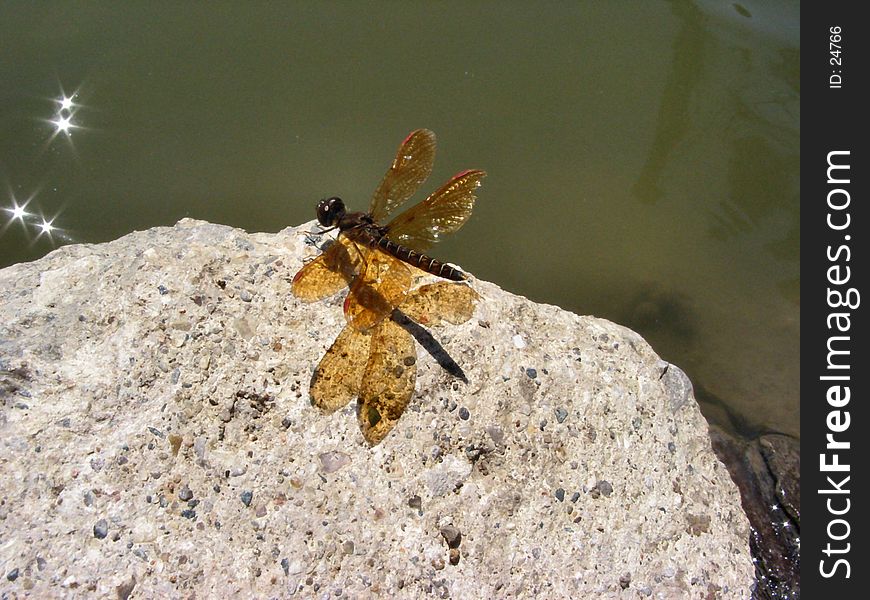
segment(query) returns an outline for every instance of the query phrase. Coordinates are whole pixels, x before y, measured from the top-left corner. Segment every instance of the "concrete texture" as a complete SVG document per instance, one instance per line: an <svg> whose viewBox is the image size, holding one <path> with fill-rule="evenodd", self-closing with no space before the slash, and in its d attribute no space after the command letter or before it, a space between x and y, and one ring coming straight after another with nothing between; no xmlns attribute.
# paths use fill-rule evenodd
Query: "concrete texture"
<svg viewBox="0 0 870 600"><path fill-rule="evenodd" d="M469 322L430 329L433 337L465 373L467 384L443 368L424 347L418 347L416 390L405 414L382 444L368 449L359 431L353 404L327 417L309 405L307 394L312 370L344 325L341 297L304 305L290 295L290 277L316 251L299 229L261 235L185 219L175 226L134 233L107 244L66 246L35 262L0 270L0 592L6 597L202 598L206 597L749 598L753 581L748 524L736 488L714 455L688 379L677 367L662 361L638 334L610 322L531 302L483 281L472 281L481 298Z"/></svg>

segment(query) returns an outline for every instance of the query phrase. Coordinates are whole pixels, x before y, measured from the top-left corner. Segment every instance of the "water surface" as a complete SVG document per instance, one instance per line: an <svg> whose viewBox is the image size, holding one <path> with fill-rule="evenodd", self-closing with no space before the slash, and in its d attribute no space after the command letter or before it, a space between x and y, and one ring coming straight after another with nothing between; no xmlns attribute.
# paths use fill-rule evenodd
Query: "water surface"
<svg viewBox="0 0 870 600"><path fill-rule="evenodd" d="M317 199L340 194L353 208L365 208L401 140L412 128L427 127L438 133L440 151L429 190L463 168L483 168L489 173L471 222L433 253L511 291L582 314L602 316L641 331L661 355L690 373L706 416L745 435L771 430L799 435L799 2L755 2L671 2L509 3L386 3L382 5L227 3L4 3L0 9L0 207L27 202L32 216L26 226L1 211L0 265L35 259L64 241L99 242L189 216L257 231L273 231L311 219ZM60 92L76 93L71 111L59 113ZM50 122L72 114L69 137ZM43 217L61 230L37 236Z"/></svg>

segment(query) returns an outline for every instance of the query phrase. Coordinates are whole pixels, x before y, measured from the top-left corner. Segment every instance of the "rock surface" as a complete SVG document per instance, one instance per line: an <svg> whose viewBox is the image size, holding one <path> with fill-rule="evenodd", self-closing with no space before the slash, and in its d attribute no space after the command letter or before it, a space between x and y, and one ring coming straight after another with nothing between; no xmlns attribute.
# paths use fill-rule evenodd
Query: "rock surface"
<svg viewBox="0 0 870 600"><path fill-rule="evenodd" d="M66 246L35 262L0 270L0 559L3 597L79 595L90 597L387 597L560 597L749 598L753 582L748 526L735 485L714 455L687 377L660 359L639 335L613 323L530 302L480 280L472 283L482 297L470 322L430 330L433 336L464 371L468 384L445 371L427 351L418 347L418 379L410 406L391 434L374 449L363 444L353 406L324 417L306 401L312 369L344 325L340 297L305 305L290 296L290 277L315 252L299 229L259 235L187 219L175 226L134 233L107 244Z"/></svg>

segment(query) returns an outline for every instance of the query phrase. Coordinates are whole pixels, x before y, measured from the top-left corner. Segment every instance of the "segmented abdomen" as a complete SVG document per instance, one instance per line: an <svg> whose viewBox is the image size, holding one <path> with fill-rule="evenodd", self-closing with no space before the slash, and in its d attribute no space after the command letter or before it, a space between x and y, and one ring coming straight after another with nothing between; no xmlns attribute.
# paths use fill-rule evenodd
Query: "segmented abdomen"
<svg viewBox="0 0 870 600"><path fill-rule="evenodd" d="M431 274L453 281L462 281L466 280L466 275L460 270L456 268L425 255L417 252L405 246L396 243L386 238L386 236L382 236L374 241L375 246L394 257Z"/></svg>

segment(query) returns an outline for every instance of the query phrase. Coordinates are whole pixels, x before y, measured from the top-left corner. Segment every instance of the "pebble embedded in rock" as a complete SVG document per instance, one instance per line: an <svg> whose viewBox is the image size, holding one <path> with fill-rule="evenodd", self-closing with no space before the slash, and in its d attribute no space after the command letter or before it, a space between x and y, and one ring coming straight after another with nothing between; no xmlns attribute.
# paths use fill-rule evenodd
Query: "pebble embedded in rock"
<svg viewBox="0 0 870 600"><path fill-rule="evenodd" d="M131 576L128 580L118 585L115 589L118 600L125 600L129 597L136 585L136 580L135 576Z"/></svg>
<svg viewBox="0 0 870 600"><path fill-rule="evenodd" d="M253 496L253 491L245 491L241 493L240 498L245 506L250 506Z"/></svg>
<svg viewBox="0 0 870 600"><path fill-rule="evenodd" d="M464 407L461 407L459 411L459 417L463 420L468 420L470 416L470 413L468 409Z"/></svg>
<svg viewBox="0 0 870 600"><path fill-rule="evenodd" d="M422 498L418 495L414 495L408 499L408 506L415 509L420 509L422 505Z"/></svg>
<svg viewBox="0 0 870 600"><path fill-rule="evenodd" d="M555 408L555 413L557 421L560 424L564 422L568 415L568 411L561 407Z"/></svg>
<svg viewBox="0 0 870 600"><path fill-rule="evenodd" d="M536 379L537 377L537 370L533 368L527 368L526 371L526 375L531 379Z"/></svg>
<svg viewBox="0 0 870 600"><path fill-rule="evenodd" d="M13 569L7 573L6 577L10 582L14 581L18 578L19 574L19 568L15 568Z"/></svg>
<svg viewBox="0 0 870 600"><path fill-rule="evenodd" d="M452 525L446 525L440 529L440 533L444 538L449 548L458 548L461 542L462 536L459 529Z"/></svg>
<svg viewBox="0 0 870 600"><path fill-rule="evenodd" d="M101 519L93 526L93 535L98 539L103 539L107 536L108 532L108 523L106 519Z"/></svg>
<svg viewBox="0 0 870 600"><path fill-rule="evenodd" d="M483 449L473 446L467 446L465 450L466 457L472 462L478 460L483 452Z"/></svg>
<svg viewBox="0 0 870 600"><path fill-rule="evenodd" d="M559 502L563 502L565 497L565 490L562 488L558 488L555 492L555 496L556 498Z"/></svg>
<svg viewBox="0 0 870 600"><path fill-rule="evenodd" d="M455 566L460 562L460 552L458 548L450 548L449 553L449 564Z"/></svg>
<svg viewBox="0 0 870 600"><path fill-rule="evenodd" d="M180 490L178 494L179 499L183 501L187 501L192 499L194 495L186 483Z"/></svg>
<svg viewBox="0 0 870 600"><path fill-rule="evenodd" d="M493 442L497 444L501 444L504 440L504 433L502 429L496 425L491 425L486 427L486 431L493 441Z"/></svg>
<svg viewBox="0 0 870 600"><path fill-rule="evenodd" d="M319 458L323 472L329 474L337 471L351 462L351 457L345 453L337 451L330 451L319 454Z"/></svg>

